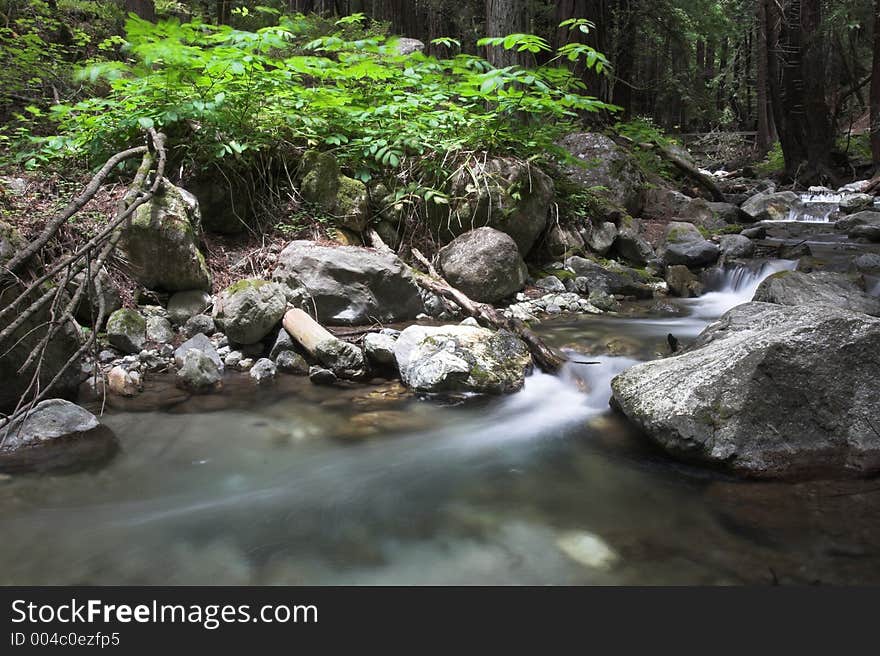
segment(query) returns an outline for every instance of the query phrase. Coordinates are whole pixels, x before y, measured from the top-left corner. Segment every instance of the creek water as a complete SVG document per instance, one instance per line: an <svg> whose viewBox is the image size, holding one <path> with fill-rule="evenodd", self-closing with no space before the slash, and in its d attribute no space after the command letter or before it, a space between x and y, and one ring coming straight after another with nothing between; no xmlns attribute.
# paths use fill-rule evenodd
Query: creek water
<svg viewBox="0 0 880 656"><path fill-rule="evenodd" d="M608 410L611 378L630 365L666 354L669 332L686 344L713 318L750 297L761 278L794 263L772 262L754 268L729 270L717 278L715 290L701 298L660 309L645 303L619 315L556 319L539 326L547 341L600 362L595 365L573 364L559 377L534 373L514 396L453 403L415 399L391 382L340 389L321 388L297 377L284 376L272 387L257 390L245 376L229 376L223 394L189 398L158 378L137 400L115 401L102 418L122 440L119 456L99 471L60 476L18 476L0 483L2 584L630 584L841 583L880 582L880 494L871 482L780 484L746 482L671 461Z"/></svg>

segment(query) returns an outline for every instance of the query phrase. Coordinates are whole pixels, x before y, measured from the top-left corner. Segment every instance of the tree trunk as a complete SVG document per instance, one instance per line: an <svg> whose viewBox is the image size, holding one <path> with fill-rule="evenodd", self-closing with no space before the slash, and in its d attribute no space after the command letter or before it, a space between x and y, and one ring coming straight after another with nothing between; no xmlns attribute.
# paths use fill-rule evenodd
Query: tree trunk
<svg viewBox="0 0 880 656"><path fill-rule="evenodd" d="M875 0L875 16L873 42L873 56L872 79L870 96L871 114L871 143L873 163L880 168L880 0Z"/></svg>
<svg viewBox="0 0 880 656"><path fill-rule="evenodd" d="M757 146L760 156L768 152L773 141L771 125L772 117L772 111L769 105L770 101L768 73L768 31L767 0L758 0L757 7L756 72L757 114Z"/></svg>
<svg viewBox="0 0 880 656"><path fill-rule="evenodd" d="M126 13L133 13L143 19L151 22L156 20L155 5L153 0L125 0L124 7Z"/></svg>
<svg viewBox="0 0 880 656"><path fill-rule="evenodd" d="M485 28L486 36L493 37L501 37L516 33L526 32L527 18L524 0L485 0ZM521 53L498 46L488 46L486 57L493 66L500 68L525 63L525 57Z"/></svg>

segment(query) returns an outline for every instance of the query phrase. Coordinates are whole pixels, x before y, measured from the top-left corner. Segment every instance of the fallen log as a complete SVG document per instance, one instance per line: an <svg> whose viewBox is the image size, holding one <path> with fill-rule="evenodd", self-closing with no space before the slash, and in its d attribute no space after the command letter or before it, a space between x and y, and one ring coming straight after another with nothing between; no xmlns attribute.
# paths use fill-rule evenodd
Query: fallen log
<svg viewBox="0 0 880 656"><path fill-rule="evenodd" d="M442 278L433 266L416 248L411 251L415 259L426 268L427 274L412 268L415 281L423 288L451 301L472 317L481 320L497 329L504 329L517 335L526 343L537 366L547 373L558 373L568 360L563 354L550 347L523 322L517 319L506 317L491 305L476 302ZM598 364L593 362L580 364Z"/></svg>
<svg viewBox="0 0 880 656"><path fill-rule="evenodd" d="M282 325L289 335L306 350L309 355L340 378L358 379L366 375L366 366L363 353L357 346L336 337L303 310L296 308L287 309L282 321Z"/></svg>
<svg viewBox="0 0 880 656"><path fill-rule="evenodd" d="M320 343L339 339L333 335L304 311L300 309L289 309L285 314L282 320L282 325L291 337L297 342L311 355L315 358Z"/></svg>

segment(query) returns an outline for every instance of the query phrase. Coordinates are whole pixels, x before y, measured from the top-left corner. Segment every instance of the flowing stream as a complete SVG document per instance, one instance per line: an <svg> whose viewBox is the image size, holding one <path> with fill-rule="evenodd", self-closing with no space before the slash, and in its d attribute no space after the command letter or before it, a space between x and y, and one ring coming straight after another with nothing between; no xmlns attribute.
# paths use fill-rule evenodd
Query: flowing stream
<svg viewBox="0 0 880 656"><path fill-rule="evenodd" d="M141 398L109 408L103 419L121 439L122 452L100 471L61 476L18 476L0 483L2 584L672 584L880 582L880 530L876 521L880 495L864 483L775 484L746 482L672 462L608 410L610 380L628 366L667 353L666 337L670 332L686 343L712 319L751 296L760 279L794 264L780 261L726 271L703 298L680 303L677 314L654 315L648 304L625 315L557 319L539 327L549 342L599 360L599 365L571 365L560 377L532 374L521 392L505 398L446 403L413 399L392 382L340 390L320 388L300 378L284 377L271 389L256 390L244 376L229 380L223 395L185 398L167 380L152 381Z"/></svg>

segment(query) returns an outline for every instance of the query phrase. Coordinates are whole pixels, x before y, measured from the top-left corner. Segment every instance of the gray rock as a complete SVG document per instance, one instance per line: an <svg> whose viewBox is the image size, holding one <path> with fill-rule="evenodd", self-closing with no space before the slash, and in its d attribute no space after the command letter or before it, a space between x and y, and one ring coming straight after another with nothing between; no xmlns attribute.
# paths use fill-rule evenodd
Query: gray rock
<svg viewBox="0 0 880 656"><path fill-rule="evenodd" d="M219 389L222 385L222 376L221 371L214 360L203 350L191 349L186 352L181 366L177 374L177 386L195 392L204 392Z"/></svg>
<svg viewBox="0 0 880 656"><path fill-rule="evenodd" d="M267 358L261 358L254 364L249 373L250 377L259 384L263 384L274 380L277 373L276 364L271 360Z"/></svg>
<svg viewBox="0 0 880 656"><path fill-rule="evenodd" d="M736 205L731 203L717 202L709 202L708 207L715 215L727 224L746 224L754 222L755 219Z"/></svg>
<svg viewBox="0 0 880 656"><path fill-rule="evenodd" d="M565 175L574 183L585 188L604 188L600 193L612 203L634 215L641 214L645 201L646 178L636 159L607 136L600 133L582 133L571 133L561 140L560 145L567 150L575 157L583 162L582 166L572 165L565 167Z"/></svg>
<svg viewBox="0 0 880 656"><path fill-rule="evenodd" d="M394 42L395 49L398 55L403 55L403 56L412 54L416 52L423 52L425 48L424 42L413 38L401 37Z"/></svg>
<svg viewBox="0 0 880 656"><path fill-rule="evenodd" d="M494 303L523 289L528 275L528 271L515 242L510 236L493 228L483 227L463 234L441 249L438 257L441 271L448 282L477 302Z"/></svg>
<svg viewBox="0 0 880 656"><path fill-rule="evenodd" d="M725 468L749 476L768 478L800 478L875 474L880 468L880 435L871 427L880 425L880 409L876 391L877 355L880 350L880 321L863 314L826 306L782 306L750 302L735 308L705 330L693 347L676 356L632 367L612 381L613 404L667 451L688 460Z"/></svg>
<svg viewBox="0 0 880 656"><path fill-rule="evenodd" d="M286 329L282 327L279 331L269 353L269 357L274 360L281 353L285 351L296 351L296 347L294 341Z"/></svg>
<svg viewBox="0 0 880 656"><path fill-rule="evenodd" d="M669 288L670 292L679 297L686 298L699 297L703 292L705 287L698 277L691 272L685 265L674 265L667 268L666 275L666 281Z"/></svg>
<svg viewBox="0 0 880 656"><path fill-rule="evenodd" d="M491 227L507 234L513 239L523 257L527 255L545 231L555 192L553 180L537 167L517 159L500 157L486 158L472 158L465 166L460 167L449 183L447 191L451 201L448 205L428 204L429 217L432 229L442 242L446 242L468 231L483 227Z"/></svg>
<svg viewBox="0 0 880 656"><path fill-rule="evenodd" d="M608 294L616 295L633 296L639 298L652 298L654 293L637 271L623 266L619 266L613 269L605 267L597 262L588 259L575 256L567 259L565 263L567 268L575 274L575 287L579 293L588 294L594 291L602 291Z"/></svg>
<svg viewBox="0 0 880 656"><path fill-rule="evenodd" d="M765 226L761 225L745 229L739 234L750 239L764 239L767 233L767 230Z"/></svg>
<svg viewBox="0 0 880 656"><path fill-rule="evenodd" d="M880 274L880 254L874 253L864 253L853 260L852 264L852 268L859 273Z"/></svg>
<svg viewBox="0 0 880 656"><path fill-rule="evenodd" d="M557 223L553 223L547 231L540 245L540 254L551 259L565 257L583 252L585 243L583 238L573 225L561 225Z"/></svg>
<svg viewBox="0 0 880 656"><path fill-rule="evenodd" d="M364 248L351 246L333 247L322 246L306 241L291 242L280 254L277 267L273 273L273 279L286 287L289 300L309 311L317 314L317 320L326 324L365 325L378 321L387 323L414 319L424 308L419 290L405 266L396 256Z"/></svg>
<svg viewBox="0 0 880 656"><path fill-rule="evenodd" d="M844 214L851 214L861 212L873 207L875 198L871 195L862 193L848 193L841 198L839 205L840 211Z"/></svg>
<svg viewBox="0 0 880 656"><path fill-rule="evenodd" d="M566 289L564 284L558 277L550 275L540 279L535 282L535 287L544 291L549 292L564 293Z"/></svg>
<svg viewBox="0 0 880 656"><path fill-rule="evenodd" d="M750 198L742 205L741 209L756 221L773 220L771 221L789 220L793 214L799 214L803 212L803 203L798 195L792 191L773 193L760 193Z"/></svg>
<svg viewBox="0 0 880 656"><path fill-rule="evenodd" d="M114 347L125 353L135 354L141 351L146 341L146 322L143 316L135 310L123 308L113 313L108 320L106 329L108 340Z"/></svg>
<svg viewBox="0 0 880 656"><path fill-rule="evenodd" d="M232 342L245 345L254 344L262 340L281 321L287 306L284 288L279 284L257 279L246 279L233 284L218 295L214 307L214 320Z"/></svg>
<svg viewBox="0 0 880 656"><path fill-rule="evenodd" d="M235 350L227 353L223 359L225 366L231 369L237 369L241 363L245 358L244 354L240 351Z"/></svg>
<svg viewBox="0 0 880 656"><path fill-rule="evenodd" d="M196 289L211 289L211 276L203 256L198 247L198 236L200 232L200 216L197 199L188 192L165 181L160 185L160 192L151 202L140 206L124 229L120 245L127 259L132 276L146 288L173 292Z"/></svg>
<svg viewBox="0 0 880 656"><path fill-rule="evenodd" d="M725 235L721 237L719 245L722 253L727 259L744 258L748 258L753 256L756 248L755 245L749 238L739 234L733 235Z"/></svg>
<svg viewBox="0 0 880 656"><path fill-rule="evenodd" d="M224 366L216 349L210 339L200 332L182 344L175 350L174 355L175 362L178 368L183 367L187 353L192 350L196 350L203 353L214 363L218 370L222 371Z"/></svg>
<svg viewBox="0 0 880 656"><path fill-rule="evenodd" d="M211 316L203 314L196 314L187 319L184 325L184 334L189 337L199 334L212 335L216 332L216 325L214 320Z"/></svg>
<svg viewBox="0 0 880 656"><path fill-rule="evenodd" d="M615 312L619 309L620 305L616 299L606 292L600 289L597 289L589 292L588 301L594 307L602 311L609 312Z"/></svg>
<svg viewBox="0 0 880 656"><path fill-rule="evenodd" d="M78 433L84 433L97 428L100 424L94 415L76 404L60 399L49 399L41 402L27 415L8 425L6 421L0 422L0 438L3 450L11 450L36 445L49 440L74 436Z"/></svg>
<svg viewBox="0 0 880 656"><path fill-rule="evenodd" d="M394 349L397 338L386 334L376 333L370 333L364 337L364 349L367 359L374 365L381 367L395 366L396 362L394 354Z"/></svg>
<svg viewBox="0 0 880 656"><path fill-rule="evenodd" d="M609 252L618 236L618 230L616 224L609 222L601 222L597 225L593 225L586 243L590 250L599 255L604 255Z"/></svg>
<svg viewBox="0 0 880 656"><path fill-rule="evenodd" d="M650 244L642 235L642 225L640 220L625 216L618 227L618 235L614 242L611 253L637 266L644 266L655 259L656 255Z"/></svg>
<svg viewBox="0 0 880 656"><path fill-rule="evenodd" d="M0 421L0 473L18 473L32 471L43 472L78 469L104 462L118 451L118 442L110 430L102 426L94 415L83 408L63 399L49 399L39 403L26 415L12 422Z"/></svg>
<svg viewBox="0 0 880 656"><path fill-rule="evenodd" d="M278 353L275 359L275 363L278 370L283 373L297 375L307 375L309 372L309 365L300 354L290 350L285 350Z"/></svg>
<svg viewBox="0 0 880 656"><path fill-rule="evenodd" d="M207 292L199 290L188 290L175 293L170 297L167 306L167 310L170 320L177 324L183 324L190 318L196 315L203 314L207 310L211 303L211 297Z"/></svg>
<svg viewBox="0 0 880 656"><path fill-rule="evenodd" d="M175 335L170 323L167 319L159 316L151 316L146 318L146 340L158 343L166 343L170 342L174 339Z"/></svg>
<svg viewBox="0 0 880 656"><path fill-rule="evenodd" d="M309 371L309 379L313 384L327 386L333 385L338 382L337 376L330 370L317 366L312 366Z"/></svg>
<svg viewBox="0 0 880 656"><path fill-rule="evenodd" d="M365 373L366 365L363 351L355 345L339 339L333 338L319 343L315 348L314 356L322 366L331 370L339 378L349 379L362 377Z"/></svg>
<svg viewBox="0 0 880 656"><path fill-rule="evenodd" d="M703 199L689 197L677 191L664 188L654 188L648 190L646 198L645 216L657 219L682 221L711 228L719 228L726 225L726 221Z"/></svg>
<svg viewBox="0 0 880 656"><path fill-rule="evenodd" d="M805 305L820 305L831 306L880 317L880 300L868 295L844 274L832 272L818 272L808 273L797 271L784 271L770 276L760 284L753 297L754 301L790 306Z"/></svg>
<svg viewBox="0 0 880 656"><path fill-rule="evenodd" d="M658 254L669 265L681 264L690 267L698 267L713 264L718 258L720 254L720 247L705 239L694 224L679 222L670 222L666 229L664 242Z"/></svg>
<svg viewBox="0 0 880 656"><path fill-rule="evenodd" d="M848 237L852 239L863 239L874 242L880 242L880 212L872 211L863 211L852 215L838 221L835 225L836 229L842 231L846 232Z"/></svg>
<svg viewBox="0 0 880 656"><path fill-rule="evenodd" d="M438 327L410 326L402 332L395 345L395 357L404 385L416 391L430 393L456 393L471 392L497 394L517 391L523 386L526 373L531 369L531 357L527 347L518 337L505 331L497 332L479 327L455 325Z"/></svg>

